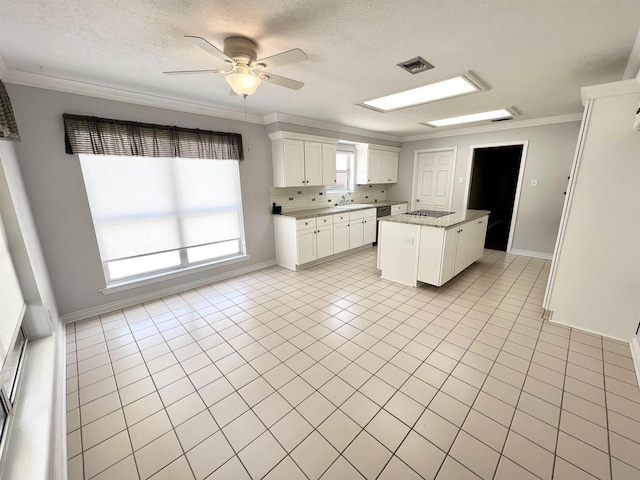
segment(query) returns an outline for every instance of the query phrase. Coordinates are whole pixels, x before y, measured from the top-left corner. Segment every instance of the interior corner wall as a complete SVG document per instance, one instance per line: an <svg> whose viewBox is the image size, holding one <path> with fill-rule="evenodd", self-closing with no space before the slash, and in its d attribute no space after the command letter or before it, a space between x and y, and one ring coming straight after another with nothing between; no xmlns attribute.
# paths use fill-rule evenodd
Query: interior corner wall
<svg viewBox="0 0 640 480"><path fill-rule="evenodd" d="M248 124L248 142L245 136L245 124L241 122L138 105L11 84L7 86L23 141L15 145L24 184L48 269L58 309L61 316L98 308L183 284L201 281L205 284L207 277L275 260L274 232L269 200L269 189L272 177L271 144L262 125ZM62 113L68 113L229 132L242 134L245 147L245 159L240 164L240 171L247 252L251 257L248 261L192 274L108 295L99 292L105 285L99 253L78 157L65 153Z"/></svg>
<svg viewBox="0 0 640 480"><path fill-rule="evenodd" d="M454 211L466 208L463 204L468 181L467 175L470 159L471 148L475 146L485 146L506 142L529 141L517 218L511 249L530 252L550 257L553 253L563 207L565 191L579 132L580 122L563 123L436 138L403 143L399 159L398 183L389 187L387 198L395 200L409 200L412 192L414 158L416 150L457 147L452 206ZM537 179L538 187L531 187L531 179Z"/></svg>

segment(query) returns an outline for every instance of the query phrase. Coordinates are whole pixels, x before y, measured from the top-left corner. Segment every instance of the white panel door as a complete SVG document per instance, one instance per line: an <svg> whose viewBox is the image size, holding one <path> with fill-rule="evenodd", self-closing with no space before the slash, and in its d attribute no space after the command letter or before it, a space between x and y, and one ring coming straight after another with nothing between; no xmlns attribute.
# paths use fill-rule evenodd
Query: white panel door
<svg viewBox="0 0 640 480"><path fill-rule="evenodd" d="M451 180L453 173L454 151L443 151L441 152L423 152L418 155L418 165L416 190L417 194L414 200L413 210L448 210L450 207L451 191Z"/></svg>

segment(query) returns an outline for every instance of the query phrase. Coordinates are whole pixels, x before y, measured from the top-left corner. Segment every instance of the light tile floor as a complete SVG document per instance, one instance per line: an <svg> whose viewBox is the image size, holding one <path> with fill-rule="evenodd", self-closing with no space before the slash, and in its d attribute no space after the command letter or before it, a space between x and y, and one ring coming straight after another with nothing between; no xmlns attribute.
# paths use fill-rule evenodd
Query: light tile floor
<svg viewBox="0 0 640 480"><path fill-rule="evenodd" d="M410 288L379 279L374 248L299 272L273 267L67 326L68 467L70 479L251 479L519 479L640 479L640 394L627 345L542 321L541 305L550 262L487 251L484 258L443 287Z"/></svg>

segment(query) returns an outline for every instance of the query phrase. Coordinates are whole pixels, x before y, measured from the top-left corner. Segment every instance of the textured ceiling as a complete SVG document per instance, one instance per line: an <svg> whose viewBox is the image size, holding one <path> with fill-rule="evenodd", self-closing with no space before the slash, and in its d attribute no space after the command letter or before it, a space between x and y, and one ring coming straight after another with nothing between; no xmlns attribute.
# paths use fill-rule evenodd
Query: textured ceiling
<svg viewBox="0 0 640 480"><path fill-rule="evenodd" d="M0 56L9 71L24 71L239 111L244 109L241 97L230 97L223 75L165 76L162 71L225 68L223 63L183 39L183 35L201 36L221 48L225 37L241 34L257 41L259 58L300 47L310 57L306 62L273 69L273 73L306 83L299 92L264 83L246 102L249 113L259 115L278 112L403 136L432 132L418 122L512 106L522 113L514 122L582 112L579 88L585 86L621 80L640 27L640 2L636 0L394 0L231 0L107 0L0 0ZM430 83L470 70L489 87L489 91L382 114L353 105L356 101ZM412 76L395 64L420 55L437 68Z"/></svg>

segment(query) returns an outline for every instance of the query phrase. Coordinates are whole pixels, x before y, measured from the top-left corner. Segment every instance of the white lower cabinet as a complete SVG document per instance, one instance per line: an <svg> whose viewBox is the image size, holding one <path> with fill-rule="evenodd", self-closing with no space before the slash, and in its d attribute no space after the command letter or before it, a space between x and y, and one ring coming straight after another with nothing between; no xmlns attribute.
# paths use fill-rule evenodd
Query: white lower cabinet
<svg viewBox="0 0 640 480"><path fill-rule="evenodd" d="M331 255L334 253L333 240L333 225L326 225L317 227L316 234L316 247L317 259L323 258Z"/></svg>
<svg viewBox="0 0 640 480"><path fill-rule="evenodd" d="M333 235L334 253L340 253L349 250L349 213L339 214L333 215L333 220L334 224Z"/></svg>
<svg viewBox="0 0 640 480"><path fill-rule="evenodd" d="M277 264L296 271L298 266L353 249L375 241L376 215L376 209L367 209L359 211L332 215L327 215L309 219L297 220L291 217L281 216L274 216L274 223L276 246L276 260Z"/></svg>
<svg viewBox="0 0 640 480"><path fill-rule="evenodd" d="M403 204L392 205L391 208L391 215L401 214L402 213L406 213L407 211L408 204L407 203L403 203Z"/></svg>
<svg viewBox="0 0 640 480"><path fill-rule="evenodd" d="M445 230L432 227L422 227L420 243L420 255L418 265L418 280L427 283L438 286L442 285L483 256L488 216L481 218L462 224L450 229ZM442 255L435 255L439 250Z"/></svg>
<svg viewBox="0 0 640 480"><path fill-rule="evenodd" d="M382 271L382 278L399 282L407 285L416 286L418 281L437 286L441 286L483 256L488 216L484 216L449 229L406 223L382 222L381 237L378 250L379 258L379 267Z"/></svg>
<svg viewBox="0 0 640 480"><path fill-rule="evenodd" d="M297 264L304 264L333 254L333 225L328 225L310 229L302 230L297 231Z"/></svg>
<svg viewBox="0 0 640 480"><path fill-rule="evenodd" d="M364 217L363 222L363 243L365 244L374 243L376 240L376 231L377 223L375 214L375 210L373 216Z"/></svg>

